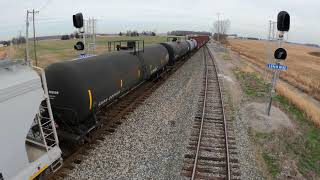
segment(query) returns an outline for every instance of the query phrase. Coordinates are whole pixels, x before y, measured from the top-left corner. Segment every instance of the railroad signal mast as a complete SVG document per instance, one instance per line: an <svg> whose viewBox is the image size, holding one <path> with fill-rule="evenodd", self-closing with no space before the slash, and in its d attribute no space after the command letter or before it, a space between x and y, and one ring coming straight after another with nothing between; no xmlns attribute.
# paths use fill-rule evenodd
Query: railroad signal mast
<svg viewBox="0 0 320 180"><path fill-rule="evenodd" d="M80 51L80 55L85 54L85 35L84 22L82 13L78 13L74 15L73 16L73 25L76 29L77 28L79 35L79 41L74 45L74 49L78 51Z"/></svg>
<svg viewBox="0 0 320 180"><path fill-rule="evenodd" d="M266 112L269 117L270 115L273 95L275 94L275 88L277 81L279 77L280 70L286 70L289 68L286 66L281 65L281 62L285 60L287 56L287 52L283 47L282 49L282 45L284 38L284 34L289 31L290 27L290 15L285 11L280 11L277 18L278 39L278 49L275 50L274 54L275 64L267 64L267 68L273 69L272 79L271 82L271 86L269 94L268 102ZM269 39L270 37L270 31L269 33ZM271 28L271 24L270 22L270 26Z"/></svg>
<svg viewBox="0 0 320 180"><path fill-rule="evenodd" d="M96 19L92 18L87 19L89 20L84 20L83 17L82 13L78 13L74 15L73 16L73 23L74 27L78 29L79 37L80 40L74 45L74 49L80 52L79 54L80 58L88 56L87 53L89 53L89 55L94 55L95 50L96 46Z"/></svg>
<svg viewBox="0 0 320 180"><path fill-rule="evenodd" d="M89 54L93 55L95 54L96 44L96 19L94 18L88 18L90 19L86 20L86 27L85 30L86 28L87 43L86 41L87 45L87 53L91 53Z"/></svg>
<svg viewBox="0 0 320 180"><path fill-rule="evenodd" d="M277 35L275 31L277 22L270 20L268 23L268 34L267 39L269 42L267 46L266 52L267 56L266 55L267 64L275 63L274 62L273 53L272 51L274 43L273 43L276 39L277 41ZM271 74L268 71L268 67L265 67L264 72L264 77L266 81L269 80Z"/></svg>

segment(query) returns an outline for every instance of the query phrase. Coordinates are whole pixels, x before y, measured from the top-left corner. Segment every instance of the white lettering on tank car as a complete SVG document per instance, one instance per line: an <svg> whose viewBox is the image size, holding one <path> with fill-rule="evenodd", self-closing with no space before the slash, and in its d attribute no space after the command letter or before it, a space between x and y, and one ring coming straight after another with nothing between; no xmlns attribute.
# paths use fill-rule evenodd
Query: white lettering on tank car
<svg viewBox="0 0 320 180"><path fill-rule="evenodd" d="M52 100L54 100L56 96L54 95L49 95L49 99Z"/></svg>
<svg viewBox="0 0 320 180"><path fill-rule="evenodd" d="M55 99L58 94L59 96L59 91L50 91L49 89L49 98L50 100L54 100Z"/></svg>
<svg viewBox="0 0 320 180"><path fill-rule="evenodd" d="M53 91L49 90L49 94L55 95L59 95L59 91Z"/></svg>
<svg viewBox="0 0 320 180"><path fill-rule="evenodd" d="M121 93L120 89L119 91L112 95L103 100L98 103L98 106L100 106L106 103L111 100L117 96Z"/></svg>

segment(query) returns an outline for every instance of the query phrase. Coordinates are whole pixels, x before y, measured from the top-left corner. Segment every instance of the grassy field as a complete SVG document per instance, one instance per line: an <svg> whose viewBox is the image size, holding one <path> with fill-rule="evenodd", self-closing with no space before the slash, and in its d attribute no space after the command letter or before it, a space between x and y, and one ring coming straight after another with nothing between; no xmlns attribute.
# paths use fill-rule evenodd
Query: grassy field
<svg viewBox="0 0 320 180"><path fill-rule="evenodd" d="M77 40L73 39L69 40L43 40L37 42L37 50L38 66L42 67L46 67L48 65L52 63L76 58L78 54L73 48L73 47ZM117 36L98 36L96 40L96 54L100 54L103 53L108 52L108 48L107 43L108 41L125 40L144 40L145 44L152 44L161 42L165 42L167 40L167 36L141 36L137 37ZM24 46L19 47L14 47L11 54L15 54L11 58L24 58ZM30 42L30 58L34 60L33 42ZM5 51L9 52L9 47L5 47L7 48L0 49L0 55Z"/></svg>
<svg viewBox="0 0 320 180"><path fill-rule="evenodd" d="M305 114L289 101L286 97L279 95L274 98L275 103L284 111L289 115L292 122L295 125L293 129L283 129L275 131L271 133L260 133L253 130L250 132L259 151L258 156L262 159L267 171L266 179L280 179L281 173L285 168L290 167L292 171L297 171L308 179L319 179L320 175L320 150L319 152L320 144L320 132L318 129ZM240 81L242 90L251 100L255 101L258 99L265 99L268 93L269 84L263 80L263 79L257 72L249 72L242 70L235 70L236 77Z"/></svg>
<svg viewBox="0 0 320 180"><path fill-rule="evenodd" d="M286 44L283 46L287 49L288 55L287 60L283 63L288 66L289 70L287 71L282 71L280 75L281 78L291 84L317 99L320 100L320 59L319 55L320 49L318 48L306 47L306 46L290 44ZM230 39L229 42L231 46L232 50L239 52L247 60L261 68L265 68L267 61L266 59L267 55L267 49L270 44L267 44L270 42L253 40L248 40ZM271 46L273 50L277 46L274 42Z"/></svg>

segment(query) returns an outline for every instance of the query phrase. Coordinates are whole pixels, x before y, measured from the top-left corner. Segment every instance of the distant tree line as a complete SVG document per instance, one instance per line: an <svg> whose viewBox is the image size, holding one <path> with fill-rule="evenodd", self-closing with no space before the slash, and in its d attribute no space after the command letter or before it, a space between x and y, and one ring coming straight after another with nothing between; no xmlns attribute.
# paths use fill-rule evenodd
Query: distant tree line
<svg viewBox="0 0 320 180"><path fill-rule="evenodd" d="M156 36L156 33L152 31L143 31L142 30L141 35L146 36Z"/></svg>
<svg viewBox="0 0 320 180"><path fill-rule="evenodd" d="M140 34L138 31L134 30L129 30L125 32L119 32L118 36L133 36L131 37L138 36L156 36L156 32L154 31L142 31ZM78 34L80 33L76 31L74 33L62 35L60 37L61 40L63 40L76 39L83 38L83 35L82 34Z"/></svg>
<svg viewBox="0 0 320 180"><path fill-rule="evenodd" d="M14 44L22 44L26 43L26 38L22 36L18 37L16 37L12 38L11 43Z"/></svg>
<svg viewBox="0 0 320 180"><path fill-rule="evenodd" d="M65 34L67 35L63 35L59 38L62 40L76 39L83 38L83 35L82 34L78 34L80 33L76 31L75 32L70 34L71 35Z"/></svg>
<svg viewBox="0 0 320 180"><path fill-rule="evenodd" d="M133 31L129 30L126 32L126 36L139 36L140 34L135 30Z"/></svg>
<svg viewBox="0 0 320 180"><path fill-rule="evenodd" d="M202 31L189 31L181 30L177 30L175 31L169 31L167 34L167 35L178 36L194 35L206 35L211 36L211 33L210 32Z"/></svg>
<svg viewBox="0 0 320 180"><path fill-rule="evenodd" d="M12 41L0 41L0 45L1 44L5 46L10 46L11 42Z"/></svg>
<svg viewBox="0 0 320 180"><path fill-rule="evenodd" d="M317 44L309 43L305 43L304 45L312 47L315 47L319 48L320 46Z"/></svg>
<svg viewBox="0 0 320 180"><path fill-rule="evenodd" d="M247 37L248 40L260 40L260 38L252 37Z"/></svg>
<svg viewBox="0 0 320 180"><path fill-rule="evenodd" d="M61 38L61 40L69 40L71 35L62 35Z"/></svg>
<svg viewBox="0 0 320 180"><path fill-rule="evenodd" d="M128 36L134 36L132 37L137 36L156 36L156 32L152 31L143 31L140 33L137 31L135 30L131 31L133 30L129 30L126 32L119 32L119 36L125 36L123 35Z"/></svg>

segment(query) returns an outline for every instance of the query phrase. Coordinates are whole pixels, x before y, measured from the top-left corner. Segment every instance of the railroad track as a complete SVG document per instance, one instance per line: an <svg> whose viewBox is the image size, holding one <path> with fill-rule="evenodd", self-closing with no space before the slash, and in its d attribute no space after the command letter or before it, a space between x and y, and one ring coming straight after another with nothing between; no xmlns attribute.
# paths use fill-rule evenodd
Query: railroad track
<svg viewBox="0 0 320 180"><path fill-rule="evenodd" d="M224 179L228 180L235 179L233 180L240 179L240 171L237 158L232 157L237 154L235 144L235 138L230 135L232 131L231 123L226 120L222 93L217 71L213 56L206 46L202 50L202 56L205 63L205 67L203 83L203 89L200 93L200 96L198 102L198 111L195 117L188 148L189 152L185 155L184 164L182 171L182 175L191 179Z"/></svg>
<svg viewBox="0 0 320 180"><path fill-rule="evenodd" d="M88 157L90 150L94 148L102 141L110 135L116 131L117 127L123 123L128 115L134 111L140 105L159 87L174 73L194 54L190 54L190 55L181 60L173 67L163 73L157 78L151 81L146 81L142 83L135 88L130 91L111 104L107 106L97 113L97 117L101 123L101 126L92 133L85 144L72 149L76 149L68 155L68 156L64 158L64 162L62 166L58 171L54 173L49 175L46 179L61 179L68 176L69 172L73 169L85 159ZM66 148L70 148L70 144L66 144ZM61 149L65 148L62 144Z"/></svg>

